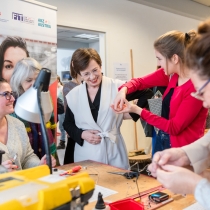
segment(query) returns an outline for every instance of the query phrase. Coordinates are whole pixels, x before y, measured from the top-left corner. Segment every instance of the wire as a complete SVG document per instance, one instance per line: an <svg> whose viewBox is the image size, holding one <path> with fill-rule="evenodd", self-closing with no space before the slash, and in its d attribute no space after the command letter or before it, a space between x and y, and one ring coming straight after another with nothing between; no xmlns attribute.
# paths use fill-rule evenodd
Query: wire
<svg viewBox="0 0 210 210"><path fill-rule="evenodd" d="M146 164L148 165L144 166L144 168L140 170L137 171L140 173L145 170L148 166L150 164ZM148 170L147 171L148 173Z"/></svg>
<svg viewBox="0 0 210 210"><path fill-rule="evenodd" d="M141 173L142 172L147 168L149 164L145 165L142 169L139 169L139 165L137 161L136 163L134 163L131 167L130 165L130 170L133 166L137 165L137 174L135 182L136 182L137 189L139 197L140 200L141 198L141 197L138 184L138 179Z"/></svg>
<svg viewBox="0 0 210 210"><path fill-rule="evenodd" d="M148 196L150 201L153 203L158 204L160 202L155 201L150 194L149 196Z"/></svg>

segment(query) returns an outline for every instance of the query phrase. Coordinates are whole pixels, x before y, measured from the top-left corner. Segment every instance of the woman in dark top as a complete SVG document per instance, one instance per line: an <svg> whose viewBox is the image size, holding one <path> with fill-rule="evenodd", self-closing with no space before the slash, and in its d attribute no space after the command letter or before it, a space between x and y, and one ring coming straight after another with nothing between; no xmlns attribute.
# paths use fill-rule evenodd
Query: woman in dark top
<svg viewBox="0 0 210 210"><path fill-rule="evenodd" d="M74 52L71 63L71 71L74 71L81 75L84 82L68 93L66 97L68 105L66 109L66 114L64 122L64 127L66 131L77 144L75 145L74 158L75 162L89 159L127 169L129 166L126 148L121 134L119 129L123 119L130 116L117 115L111 110L110 106L118 90L118 87L125 82L119 80L115 80L101 75L101 59L97 52L93 49L87 48L89 49L79 49ZM146 89L144 90L128 96L128 100L138 97L145 98ZM66 152L65 157L73 155L69 153L71 151L67 149ZM135 115L138 117L132 116L134 120L138 120L139 115Z"/></svg>
<svg viewBox="0 0 210 210"><path fill-rule="evenodd" d="M125 169L129 169L129 163L126 149L124 141L120 132L120 126L123 119L123 115L116 115L110 107L111 102L118 90L118 87L124 83L123 81L111 79L102 75L101 68L101 59L96 50L89 48L76 49L72 57L71 64L71 69L81 75L83 83L76 87L68 93L66 97L67 103L66 113L64 123L64 128L68 134L77 144L75 145L74 158L75 162L86 160L93 160Z"/></svg>

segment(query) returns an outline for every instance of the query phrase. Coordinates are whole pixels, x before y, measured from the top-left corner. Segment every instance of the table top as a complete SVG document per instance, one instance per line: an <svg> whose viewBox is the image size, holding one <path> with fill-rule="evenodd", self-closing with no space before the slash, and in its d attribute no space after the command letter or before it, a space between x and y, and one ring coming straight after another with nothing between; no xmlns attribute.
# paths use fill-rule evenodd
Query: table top
<svg viewBox="0 0 210 210"><path fill-rule="evenodd" d="M66 165L61 166L57 167L62 170L68 170L77 165L81 165L83 169L79 172L86 172L90 174L98 174L89 176L94 180L96 184L110 189L118 192L118 193L104 198L104 200L112 202L130 197L134 195L138 195L137 185L134 179L127 179L124 177L119 175L107 173L108 172L125 171L125 170L114 167L100 163L92 161L86 160L88 161L84 161ZM169 191L165 189L163 191L170 195L174 200L157 209L164 210L181 210L194 203L195 201L193 195L181 196L183 195L176 195ZM152 188L161 187L161 185L155 178L143 175L140 175L137 181L139 190L141 195L145 191L149 190ZM85 206L85 210L91 210L95 207L95 202L92 202ZM151 209L152 208L146 205L145 210Z"/></svg>

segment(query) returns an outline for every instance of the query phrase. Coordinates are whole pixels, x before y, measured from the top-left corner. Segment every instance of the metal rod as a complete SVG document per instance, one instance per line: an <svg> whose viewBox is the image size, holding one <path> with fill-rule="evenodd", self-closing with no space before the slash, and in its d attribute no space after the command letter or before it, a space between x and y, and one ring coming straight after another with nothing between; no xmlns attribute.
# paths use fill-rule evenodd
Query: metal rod
<svg viewBox="0 0 210 210"><path fill-rule="evenodd" d="M45 148L46 156L47 165L48 165L50 170L50 174L52 174L52 164L50 150L49 144L49 140L45 124L44 116L41 104L41 94L43 85L42 84L38 87L37 92L37 97L39 112L41 124L42 138L43 139Z"/></svg>

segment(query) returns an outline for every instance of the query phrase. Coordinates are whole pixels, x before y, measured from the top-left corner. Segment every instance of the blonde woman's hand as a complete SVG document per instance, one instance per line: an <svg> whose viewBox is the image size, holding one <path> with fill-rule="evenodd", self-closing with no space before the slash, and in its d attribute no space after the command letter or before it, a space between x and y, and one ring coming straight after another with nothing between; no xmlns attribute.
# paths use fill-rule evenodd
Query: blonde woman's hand
<svg viewBox="0 0 210 210"><path fill-rule="evenodd" d="M2 165L9 171L7 172L16 171L18 167L18 166L14 164L13 163L11 160L7 160L3 162L2 161Z"/></svg>
<svg viewBox="0 0 210 210"><path fill-rule="evenodd" d="M130 103L125 99L124 98L122 108L121 110L117 109L117 111L114 107L114 105L111 105L111 107L115 113L119 114L124 113L135 113L141 115L142 109L136 105L132 103Z"/></svg>
<svg viewBox="0 0 210 210"><path fill-rule="evenodd" d="M127 87L123 87L117 94L115 98L112 107L113 105L114 110L119 111L121 111L123 109L124 101L126 97L127 89Z"/></svg>
<svg viewBox="0 0 210 210"><path fill-rule="evenodd" d="M101 138L98 134L100 133L100 131L94 130L87 130L83 131L81 136L82 138L83 139L89 143L95 145L100 143L101 142Z"/></svg>
<svg viewBox="0 0 210 210"><path fill-rule="evenodd" d="M170 148L172 149L167 149L163 151L155 153L153 159L152 158L152 163L148 166L148 170L150 171L152 176L156 177L156 172L158 168L163 166L167 164L171 165L180 166L186 166L190 164L190 161L184 150L180 148Z"/></svg>
<svg viewBox="0 0 210 210"><path fill-rule="evenodd" d="M189 170L178 166L169 165L165 165L160 168L157 169L157 180L166 188L175 193L184 194L193 194L198 183L202 178L202 177Z"/></svg>
<svg viewBox="0 0 210 210"><path fill-rule="evenodd" d="M40 163L40 165L46 165L47 164L46 155L45 155L41 158ZM56 161L55 158L51 155L52 168L53 167L57 166L56 165Z"/></svg>

